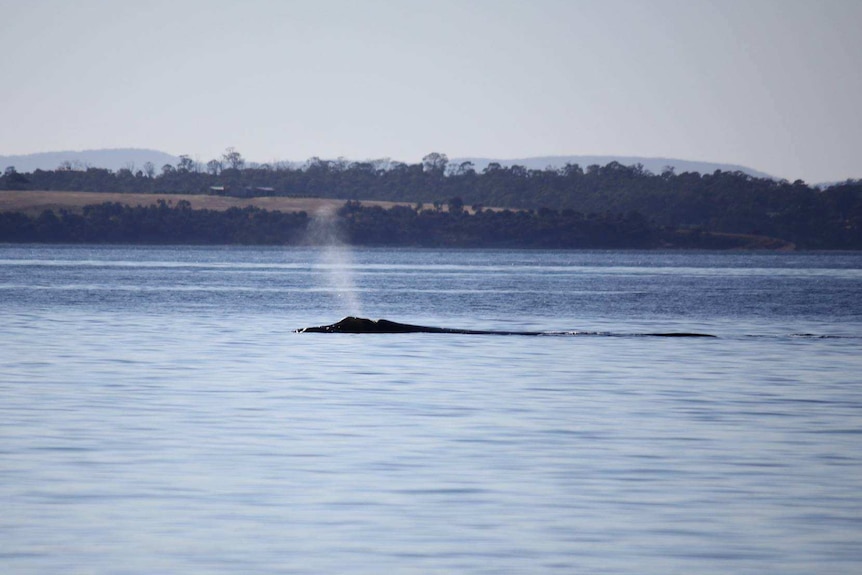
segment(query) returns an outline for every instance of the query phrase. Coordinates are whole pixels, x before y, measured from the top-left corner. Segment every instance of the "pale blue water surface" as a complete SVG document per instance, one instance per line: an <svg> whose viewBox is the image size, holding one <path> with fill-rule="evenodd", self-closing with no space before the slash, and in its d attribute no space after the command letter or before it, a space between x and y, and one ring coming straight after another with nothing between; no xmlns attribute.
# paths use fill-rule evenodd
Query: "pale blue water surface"
<svg viewBox="0 0 862 575"><path fill-rule="evenodd" d="M860 573L862 563L862 254L827 254L374 250L0 245L0 572L29 574L274 573ZM294 328L331 323L350 313L405 322L463 328L578 332L575 336L383 335L295 334ZM715 340L639 337L655 330L715 333Z"/></svg>

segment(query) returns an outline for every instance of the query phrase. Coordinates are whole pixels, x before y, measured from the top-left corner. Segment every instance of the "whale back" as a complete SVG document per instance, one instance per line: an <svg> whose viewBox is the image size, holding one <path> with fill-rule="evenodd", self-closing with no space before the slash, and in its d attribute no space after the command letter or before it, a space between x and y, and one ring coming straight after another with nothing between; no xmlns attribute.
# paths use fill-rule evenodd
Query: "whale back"
<svg viewBox="0 0 862 575"><path fill-rule="evenodd" d="M583 332L563 332L509 331L474 330L432 327L400 323L384 319L374 320L352 316L348 316L337 322L329 325L302 328L295 331L299 333L336 333L359 334L376 333L385 334L422 333L436 333L486 335L574 335ZM715 337L707 334L680 332L663 333L629 334L635 336L674 337Z"/></svg>

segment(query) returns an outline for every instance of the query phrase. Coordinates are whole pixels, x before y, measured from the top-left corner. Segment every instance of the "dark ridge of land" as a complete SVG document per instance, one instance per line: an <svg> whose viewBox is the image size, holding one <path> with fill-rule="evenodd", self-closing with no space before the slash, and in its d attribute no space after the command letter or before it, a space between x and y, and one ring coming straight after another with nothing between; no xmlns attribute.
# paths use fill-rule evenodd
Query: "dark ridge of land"
<svg viewBox="0 0 862 575"><path fill-rule="evenodd" d="M683 230L652 227L639 215L602 214L585 216L576 212L489 210L479 209L471 213L451 204L447 210L394 205L386 209L380 205L366 206L358 202L348 202L325 215L311 216L305 211L284 212L262 209L251 205L224 209L193 209L190 201L182 200L170 205L163 197L153 204L132 206L116 202L83 206L79 211L46 209L37 215L16 211L0 211L0 242L35 243L204 244L307 245L330 242L334 238L349 245L366 246L485 248L599 249L792 249L792 244L778 239L754 235L714 233L696 229Z"/></svg>
<svg viewBox="0 0 862 575"><path fill-rule="evenodd" d="M792 246L807 250L862 250L862 180L851 180L822 189L804 183L754 177L740 172L676 173L670 169L656 175L640 165L626 166L617 163L538 170L492 163L479 173L469 161L452 166L444 154L430 154L419 164L311 160L305 166L246 166L240 155L232 150L222 162L212 161L204 168L182 155L178 165L146 166L146 171L61 168L21 174L9 167L0 178L0 188L19 195L9 196L6 209L41 218L41 210L83 215L83 205L107 202L144 208L162 200L169 207L181 204L196 212L254 208L272 213L299 212L312 213L349 203L363 202L362 209L341 215L349 238L358 244L405 245L511 245L534 247L628 246L647 247L709 247ZM101 196L70 196L68 201L47 192L106 194ZM129 231L126 235L134 241L164 241ZM265 242L287 242L270 233ZM392 230L375 227L387 220ZM248 241L262 241L256 234L250 233ZM213 241L207 234L193 241ZM379 208L385 215L364 211ZM216 219L212 214L194 217Z"/></svg>

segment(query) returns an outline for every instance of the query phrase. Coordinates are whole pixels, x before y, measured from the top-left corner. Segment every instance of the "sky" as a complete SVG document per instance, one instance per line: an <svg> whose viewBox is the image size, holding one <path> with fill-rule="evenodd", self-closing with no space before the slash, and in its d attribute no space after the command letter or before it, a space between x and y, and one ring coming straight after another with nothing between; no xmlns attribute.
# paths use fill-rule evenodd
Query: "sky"
<svg viewBox="0 0 862 575"><path fill-rule="evenodd" d="M359 160L386 158L413 163L432 151L455 157L523 158L550 155L611 155L673 158L744 165L781 178L817 183L862 177L862 33L862 1L856 0L201 0L0 0L0 155L107 148L152 148L206 162L233 146L249 161L304 160L313 157Z"/></svg>

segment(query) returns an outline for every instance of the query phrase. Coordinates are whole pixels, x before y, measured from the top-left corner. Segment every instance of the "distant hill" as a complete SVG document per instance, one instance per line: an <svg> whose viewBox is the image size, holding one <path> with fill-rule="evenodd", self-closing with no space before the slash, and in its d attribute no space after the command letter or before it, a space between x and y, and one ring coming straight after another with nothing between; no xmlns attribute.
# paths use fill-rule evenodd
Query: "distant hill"
<svg viewBox="0 0 862 575"><path fill-rule="evenodd" d="M677 174L685 172L698 172L702 174L711 174L717 170L733 172L738 171L759 178L773 178L773 176L745 166L717 163L693 161L669 158L653 158L630 156L588 156L572 155L570 156L546 156L517 159L498 159L471 157L450 159L450 164L459 164L466 161L473 162L477 171L481 171L490 163L495 162L504 167L519 165L529 169L561 168L567 164L577 164L584 168L590 165L604 166L615 161L626 166L642 164L645 169L655 174L659 174L663 172L666 166L672 166Z"/></svg>
<svg viewBox="0 0 862 575"><path fill-rule="evenodd" d="M132 167L136 170L141 169L146 162L152 162L158 171L165 164L176 165L178 157L164 152L148 149L129 149L105 149L78 151L69 151L49 152L19 155L0 156L0 171L13 165L19 173L33 172L38 169L45 170L56 170L63 162L69 162L73 168L78 169L89 167L104 168L116 171L122 168Z"/></svg>

